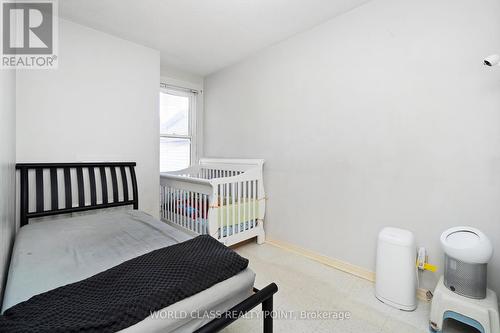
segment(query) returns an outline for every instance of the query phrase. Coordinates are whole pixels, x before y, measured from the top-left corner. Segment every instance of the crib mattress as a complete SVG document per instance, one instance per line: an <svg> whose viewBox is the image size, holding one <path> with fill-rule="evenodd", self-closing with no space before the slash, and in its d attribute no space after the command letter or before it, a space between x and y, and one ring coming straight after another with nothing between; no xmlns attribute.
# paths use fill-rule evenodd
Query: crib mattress
<svg viewBox="0 0 500 333"><path fill-rule="evenodd" d="M166 224L140 211L129 210L85 215L30 224L20 229L14 246L5 293L2 311L37 294L71 283L82 280L128 260L159 248L175 244L190 239L189 235ZM191 331L211 320L210 316L203 316L204 312L227 310L247 297L251 292L255 276L253 272L248 269L235 276L193 296L176 303L160 311L159 318L150 317L122 331L129 333L144 331L156 332Z"/></svg>

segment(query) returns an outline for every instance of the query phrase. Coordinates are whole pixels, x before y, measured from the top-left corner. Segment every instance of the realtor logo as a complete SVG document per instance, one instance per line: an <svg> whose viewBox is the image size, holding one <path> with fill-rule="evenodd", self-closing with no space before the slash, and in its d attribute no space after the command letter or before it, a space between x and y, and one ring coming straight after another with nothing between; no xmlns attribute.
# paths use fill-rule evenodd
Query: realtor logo
<svg viewBox="0 0 500 333"><path fill-rule="evenodd" d="M31 68L44 69L57 68L57 34L58 30L57 19L57 2L54 0L17 0L0 0L1 8L1 47L2 53L1 68Z"/></svg>

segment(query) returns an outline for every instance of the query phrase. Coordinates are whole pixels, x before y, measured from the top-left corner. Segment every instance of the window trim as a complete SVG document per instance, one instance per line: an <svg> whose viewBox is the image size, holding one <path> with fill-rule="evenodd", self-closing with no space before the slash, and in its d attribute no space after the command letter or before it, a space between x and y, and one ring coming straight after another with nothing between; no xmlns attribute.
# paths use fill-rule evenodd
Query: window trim
<svg viewBox="0 0 500 333"><path fill-rule="evenodd" d="M188 139L190 142L190 156L189 167L195 164L198 158L198 154L197 149L198 145L197 138L197 104L196 106L198 92L192 89L179 87L175 87L162 83L160 86L160 93L170 94L175 96L186 97L189 99L188 119L188 135L169 134L165 134L160 132L159 138L169 138Z"/></svg>

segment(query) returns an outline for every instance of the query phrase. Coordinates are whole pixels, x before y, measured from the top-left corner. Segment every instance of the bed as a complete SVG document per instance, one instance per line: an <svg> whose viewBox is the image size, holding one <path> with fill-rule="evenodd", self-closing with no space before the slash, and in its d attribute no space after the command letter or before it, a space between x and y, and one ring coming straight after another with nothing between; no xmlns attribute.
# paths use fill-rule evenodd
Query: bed
<svg viewBox="0 0 500 333"><path fill-rule="evenodd" d="M162 220L191 234L208 234L229 246L256 237L259 244L265 242L264 222L266 198L263 179L263 168L264 160L258 159L227 159L201 158L198 164L182 170L172 172L160 173L160 203Z"/></svg>
<svg viewBox="0 0 500 333"><path fill-rule="evenodd" d="M134 167L136 163L65 163L61 164L19 164L20 176L20 213L21 227L15 241L3 303L2 312L33 297L66 285L87 279L129 260L159 249L189 241L193 236L156 219L138 209L137 186ZM163 308L133 325L121 330L121 332L209 332L218 331L237 319L233 313L241 314L262 303L265 314L272 310L272 295L278 290L274 283L259 291L253 288L255 275L248 267L233 276L191 296ZM264 332L272 332L272 316L264 315ZM59 217L27 224L34 217L44 219L55 215ZM68 217L67 213L80 214L86 214ZM173 313L185 315L165 316ZM100 208L108 208L104 211L96 211ZM128 209L130 205L135 209Z"/></svg>

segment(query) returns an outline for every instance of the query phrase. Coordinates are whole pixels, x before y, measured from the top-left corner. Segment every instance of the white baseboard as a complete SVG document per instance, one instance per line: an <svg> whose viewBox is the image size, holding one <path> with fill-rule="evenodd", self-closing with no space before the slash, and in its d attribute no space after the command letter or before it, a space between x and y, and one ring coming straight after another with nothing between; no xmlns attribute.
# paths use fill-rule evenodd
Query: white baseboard
<svg viewBox="0 0 500 333"><path fill-rule="evenodd" d="M374 272L362 267L343 261L325 256L310 250L305 249L287 242L274 239L266 239L266 243L297 254L331 267L353 275L375 283L375 272ZM420 288L417 291L417 298L424 301L428 301L427 294L428 290Z"/></svg>

